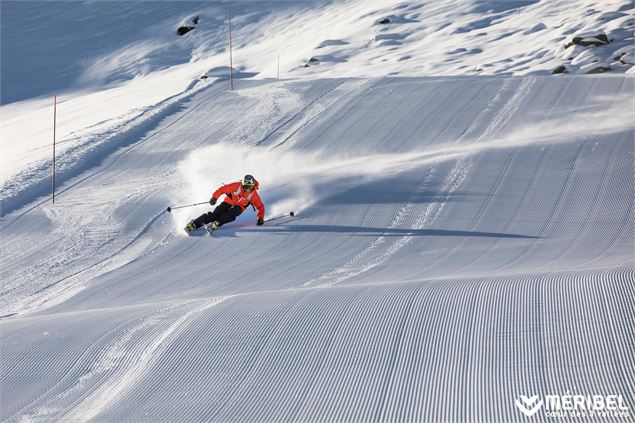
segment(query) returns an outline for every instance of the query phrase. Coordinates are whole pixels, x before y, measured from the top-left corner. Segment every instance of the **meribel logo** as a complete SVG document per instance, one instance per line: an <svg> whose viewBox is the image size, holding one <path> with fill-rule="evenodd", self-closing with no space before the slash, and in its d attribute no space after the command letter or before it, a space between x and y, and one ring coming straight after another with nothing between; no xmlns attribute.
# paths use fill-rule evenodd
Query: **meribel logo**
<svg viewBox="0 0 635 423"><path fill-rule="evenodd" d="M537 402L539 396L533 396L529 398L521 394L520 398L522 402L517 399L514 401L522 413L529 417L533 416L540 408L543 403L542 399Z"/></svg>
<svg viewBox="0 0 635 423"><path fill-rule="evenodd" d="M517 407L525 416L530 417L534 416L542 408L545 416L552 418L590 417L603 418L609 417L616 418L631 418L630 410L624 400L622 395L587 395L571 394L567 393L563 395L546 395L543 399L538 395L529 396L521 395L519 399L515 399L515 403Z"/></svg>

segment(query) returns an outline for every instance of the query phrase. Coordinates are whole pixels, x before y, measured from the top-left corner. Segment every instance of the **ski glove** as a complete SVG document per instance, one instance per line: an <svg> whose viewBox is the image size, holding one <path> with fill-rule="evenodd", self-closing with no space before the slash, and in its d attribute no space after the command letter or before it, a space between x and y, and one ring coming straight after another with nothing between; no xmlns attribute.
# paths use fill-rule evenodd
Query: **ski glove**
<svg viewBox="0 0 635 423"><path fill-rule="evenodd" d="M257 226L260 226L264 224L264 220L262 219L258 219L257 222Z"/></svg>
<svg viewBox="0 0 635 423"><path fill-rule="evenodd" d="M214 206L216 204L217 200L216 198L212 197L209 202L211 206Z"/></svg>

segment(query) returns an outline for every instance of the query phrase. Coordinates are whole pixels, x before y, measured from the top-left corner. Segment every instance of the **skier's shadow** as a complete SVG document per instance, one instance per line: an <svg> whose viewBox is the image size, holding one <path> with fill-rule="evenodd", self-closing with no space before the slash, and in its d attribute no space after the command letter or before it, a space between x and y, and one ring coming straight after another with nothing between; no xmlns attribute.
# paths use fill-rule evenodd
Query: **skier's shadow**
<svg viewBox="0 0 635 423"><path fill-rule="evenodd" d="M348 234L356 236L446 236L469 237L502 238L529 239L535 239L541 237L522 234L491 232L458 230L436 229L383 228L379 227L369 227L338 225L280 225L264 228L267 233L280 234L307 233L331 233Z"/></svg>
<svg viewBox="0 0 635 423"><path fill-rule="evenodd" d="M518 239L536 239L542 237L522 234L477 231L434 229L385 228L377 227L348 226L344 225L326 225L292 224L282 223L278 224L259 227L249 224L228 225L218 230L211 236L204 230L192 234L191 236L207 237L214 238L235 238L241 233L255 233L279 235L284 234L313 233L325 233L346 234L354 236L444 236L467 237L497 238Z"/></svg>

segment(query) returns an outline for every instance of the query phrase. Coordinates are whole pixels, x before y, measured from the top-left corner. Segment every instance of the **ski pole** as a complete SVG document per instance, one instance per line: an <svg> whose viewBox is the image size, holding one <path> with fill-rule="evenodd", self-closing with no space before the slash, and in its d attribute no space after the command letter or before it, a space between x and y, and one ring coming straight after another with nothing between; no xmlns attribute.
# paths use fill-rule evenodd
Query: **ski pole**
<svg viewBox="0 0 635 423"><path fill-rule="evenodd" d="M290 216L292 217L296 215L295 214L294 211L292 211L287 214L282 215L265 220L265 222L269 222L275 220Z"/></svg>
<svg viewBox="0 0 635 423"><path fill-rule="evenodd" d="M203 202L185 205L179 206L171 206L167 207L166 211L169 212L171 212L171 210L176 209L190 207L199 205L208 204L209 202L207 201L205 202Z"/></svg>

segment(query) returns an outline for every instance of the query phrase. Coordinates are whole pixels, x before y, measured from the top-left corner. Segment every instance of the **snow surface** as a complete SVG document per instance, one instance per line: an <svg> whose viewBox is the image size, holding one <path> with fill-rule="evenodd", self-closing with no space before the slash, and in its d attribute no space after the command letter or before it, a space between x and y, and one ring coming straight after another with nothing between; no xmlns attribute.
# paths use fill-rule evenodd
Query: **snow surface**
<svg viewBox="0 0 635 423"><path fill-rule="evenodd" d="M2 147L0 331L0 419L4 421L376 421L526 421L513 402L519 397L557 393L618 394L635 408L635 301L633 77L626 65L603 75L573 75L595 57L632 49L632 4L628 2L461 2L412 3L351 1L347 2L238 2L234 9L237 89L228 91L223 3L149 2L2 2L2 91ZM257 228L251 209L210 237L201 231L187 237L181 227L210 206L165 211L166 206L205 201L218 185L236 180L247 172L257 176L269 218L295 210L296 214ZM568 75L550 75L564 56L567 37L599 30L617 39L605 46L583 50ZM59 187L55 205L50 203L50 99L41 96L58 85L63 92L59 106ZM60 57L28 42L44 35L65 48ZM78 21L87 32L84 40L53 25ZM177 38L176 27L200 15L196 30ZM12 30L21 22L32 29L19 38ZM281 52L281 80L276 80L277 53ZM49 75L33 84L22 81L44 73ZM20 60L19 50L34 48Z"/></svg>

